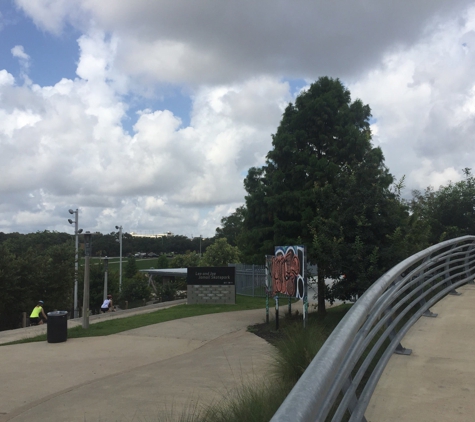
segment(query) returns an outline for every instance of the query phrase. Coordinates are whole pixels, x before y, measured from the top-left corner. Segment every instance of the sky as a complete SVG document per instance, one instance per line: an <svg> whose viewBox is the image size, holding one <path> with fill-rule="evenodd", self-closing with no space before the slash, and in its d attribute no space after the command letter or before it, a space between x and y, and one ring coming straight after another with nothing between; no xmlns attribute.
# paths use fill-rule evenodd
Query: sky
<svg viewBox="0 0 475 422"><path fill-rule="evenodd" d="M403 3L392 0L225 0L153 0L0 0L0 231L27 233L46 230L73 233L68 209L79 210L79 228L110 234L118 224L126 232L145 234L170 232L190 237L213 236L222 219L244 203L243 181L250 167L263 165L285 108L306 87L323 75L340 79L353 95L371 106L373 144L382 148L387 166L398 181L405 176L405 194L462 180L462 169L475 167L475 2L466 0L415 0Z"/></svg>

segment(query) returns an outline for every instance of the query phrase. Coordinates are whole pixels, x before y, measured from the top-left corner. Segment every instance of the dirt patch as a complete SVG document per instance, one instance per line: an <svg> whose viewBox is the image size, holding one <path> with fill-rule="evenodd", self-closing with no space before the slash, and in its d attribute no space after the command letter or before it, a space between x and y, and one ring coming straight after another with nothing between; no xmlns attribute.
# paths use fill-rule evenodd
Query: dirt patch
<svg viewBox="0 0 475 422"><path fill-rule="evenodd" d="M262 338L274 346L283 336L282 331L275 330L275 321L268 324L264 323L258 324L253 325L248 327L248 331ZM272 323L273 329L269 327Z"/></svg>
<svg viewBox="0 0 475 422"><path fill-rule="evenodd" d="M302 318L301 314L297 311L291 315L287 314L282 318L279 319L279 330L276 330L276 323L274 319L268 323L261 323L249 326L247 330L252 333L262 338L271 344L274 345L285 336L285 329L290 325L301 322Z"/></svg>

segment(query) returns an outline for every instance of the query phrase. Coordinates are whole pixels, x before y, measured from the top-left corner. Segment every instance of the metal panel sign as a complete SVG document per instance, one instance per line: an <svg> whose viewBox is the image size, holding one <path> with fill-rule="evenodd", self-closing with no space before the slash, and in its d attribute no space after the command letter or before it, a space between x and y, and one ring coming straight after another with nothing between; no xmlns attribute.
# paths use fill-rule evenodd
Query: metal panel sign
<svg viewBox="0 0 475 422"><path fill-rule="evenodd" d="M273 295L280 293L302 299L305 294L305 275L304 271L305 253L305 246L277 246L275 249L275 255L272 259L272 283Z"/></svg>
<svg viewBox="0 0 475 422"><path fill-rule="evenodd" d="M235 267L189 267L187 273L187 285L235 285Z"/></svg>

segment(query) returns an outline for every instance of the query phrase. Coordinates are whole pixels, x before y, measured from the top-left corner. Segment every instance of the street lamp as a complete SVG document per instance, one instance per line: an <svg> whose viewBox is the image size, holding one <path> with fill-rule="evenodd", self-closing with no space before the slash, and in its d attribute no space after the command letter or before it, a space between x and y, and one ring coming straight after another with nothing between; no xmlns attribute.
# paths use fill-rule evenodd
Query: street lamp
<svg viewBox="0 0 475 422"><path fill-rule="evenodd" d="M85 256L84 284L83 305L83 316L82 327L85 329L89 328L89 291L90 259L92 251L92 234L88 231L84 234Z"/></svg>
<svg viewBox="0 0 475 422"><path fill-rule="evenodd" d="M119 239L116 239L116 241L118 241L120 245L120 254L119 273L119 291L121 291L122 285L122 226L115 226L116 229L119 230Z"/></svg>
<svg viewBox="0 0 475 422"><path fill-rule="evenodd" d="M202 237L200 233L199 238L200 244L199 242L200 250L200 255L199 255L201 259L201 241Z"/></svg>
<svg viewBox="0 0 475 422"><path fill-rule="evenodd" d="M78 209L75 210L69 209L69 213L75 215L75 220L69 219L68 218L68 222L75 225L75 264L74 287L74 318L79 318L78 299L78 268L79 264L78 255L78 238L79 234L84 230L78 228Z"/></svg>

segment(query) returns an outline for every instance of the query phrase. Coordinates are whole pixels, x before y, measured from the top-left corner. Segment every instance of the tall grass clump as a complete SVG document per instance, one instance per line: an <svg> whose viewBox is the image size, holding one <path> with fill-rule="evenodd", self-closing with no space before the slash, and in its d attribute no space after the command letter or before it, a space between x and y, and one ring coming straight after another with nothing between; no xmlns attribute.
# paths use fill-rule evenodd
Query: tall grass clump
<svg viewBox="0 0 475 422"><path fill-rule="evenodd" d="M222 399L204 407L199 407L196 402L189 404L177 415L173 408L161 412L156 421L161 422L258 422L269 421L275 413L289 392L290 388L279 382L270 375L265 380L245 382L232 390L226 392Z"/></svg>
<svg viewBox="0 0 475 422"><path fill-rule="evenodd" d="M177 414L173 404L170 409L166 408L157 415L156 422L203 422L203 409L199 407L197 401L189 400L186 406Z"/></svg>
<svg viewBox="0 0 475 422"><path fill-rule="evenodd" d="M294 323L292 326L287 326L284 330L283 336L276 344L278 352L276 355L271 367L275 376L279 378L282 382L293 386L298 380L321 347L327 337L327 329L323 326L313 321L304 329L301 324Z"/></svg>
<svg viewBox="0 0 475 422"><path fill-rule="evenodd" d="M289 386L279 382L270 375L268 379L244 384L235 389L230 395L229 398L208 407L203 413L203 417L200 422L256 422L269 421L275 413L287 395L290 391Z"/></svg>
<svg viewBox="0 0 475 422"><path fill-rule="evenodd" d="M304 328L301 320L294 320L283 328L283 336L276 343L277 352L272 367L274 375L284 382L293 385L297 382L333 330L349 309L351 305L342 305L335 308L331 308L327 311L327 315L323 317L317 314L310 314L308 319L307 326Z"/></svg>

